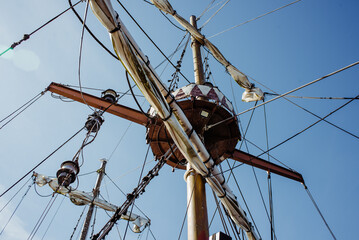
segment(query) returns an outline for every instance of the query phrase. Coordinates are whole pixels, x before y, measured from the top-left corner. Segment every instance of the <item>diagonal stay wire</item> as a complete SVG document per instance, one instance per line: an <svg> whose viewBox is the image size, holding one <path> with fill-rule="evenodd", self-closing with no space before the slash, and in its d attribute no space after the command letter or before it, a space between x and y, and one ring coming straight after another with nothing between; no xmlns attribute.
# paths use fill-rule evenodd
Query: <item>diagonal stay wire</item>
<svg viewBox="0 0 359 240"><path fill-rule="evenodd" d="M56 210L56 211L53 216L52 219L51 219L49 224L42 237L41 240L43 240L51 226L56 216L62 205L65 198L66 198L63 194L63 197L57 209Z"/></svg>
<svg viewBox="0 0 359 240"><path fill-rule="evenodd" d="M7 206L17 195L26 185L32 178L30 177L21 187L10 199L2 208L1 207L0 214Z"/></svg>
<svg viewBox="0 0 359 240"><path fill-rule="evenodd" d="M48 21L44 24L39 27L29 34L24 34L23 38L17 42L14 42L8 49L1 53L0 52L0 56L7 52L8 51L13 49L17 46L21 44L23 42L29 39L31 35L32 35L50 23L68 11L77 5L81 2L83 1L81 0L77 2L77 3L70 7L65 10Z"/></svg>
<svg viewBox="0 0 359 240"><path fill-rule="evenodd" d="M274 227L273 201L272 188L271 173L269 170L267 173L267 182L268 188L269 202L270 218L271 236L271 240L273 240L275 232ZM267 151L269 148L269 144L268 127L267 116L266 105L264 105L263 108L264 117L265 129L266 141L266 145ZM270 156L268 151L267 154L267 161L270 162Z"/></svg>
<svg viewBox="0 0 359 240"><path fill-rule="evenodd" d="M149 227L149 231L154 239L155 240L156 240L156 239L151 229L150 230L150 225Z"/></svg>
<svg viewBox="0 0 359 240"><path fill-rule="evenodd" d="M202 16L208 11L209 11L211 7L216 0L212 0L204 10L197 18L196 21L199 21Z"/></svg>
<svg viewBox="0 0 359 240"><path fill-rule="evenodd" d="M112 180L105 172L105 175L114 185L125 197L126 195L126 193ZM135 203L134 205L141 213L142 214L148 219L150 219Z"/></svg>
<svg viewBox="0 0 359 240"><path fill-rule="evenodd" d="M146 163L150 147L150 143L148 146L144 160L141 171L138 182L137 186L139 186L140 183L142 178L143 173ZM125 240L126 236L129 226L130 218L127 222L125 231L123 239ZM135 202L136 197L133 201L130 212L129 216L133 215L132 214Z"/></svg>
<svg viewBox="0 0 359 240"><path fill-rule="evenodd" d="M189 207L194 193L194 191L196 187L196 183L198 178L195 178L194 185L194 187L193 188L188 202L187 205L183 221L182 222L182 223L178 239L179 240L181 239L181 236L184 226L187 216Z"/></svg>
<svg viewBox="0 0 359 240"><path fill-rule="evenodd" d="M243 201L246 207L252 221L260 238L261 240L262 238L260 234L259 230L255 222L251 212L247 203L242 192L237 180L234 173L233 172L234 167L232 167L231 169L231 167L228 160L227 159L227 163L229 167L231 174L232 174L235 181L237 187L239 191ZM235 167L236 169L237 167L237 166ZM239 166L241 166L240 164ZM224 172L226 172L225 170Z"/></svg>
<svg viewBox="0 0 359 240"><path fill-rule="evenodd" d="M337 108L322 118L300 131L283 141L260 154L255 157L263 156L262 155L267 153L267 152L271 151L276 148L287 142L295 137L296 137L304 132L317 124L322 121L326 118L333 114L353 101L354 101L354 98L349 101L341 106ZM236 168L237 167L233 167L230 169L223 172L227 172L232 170ZM358 98L359 96L359 95L357 96Z"/></svg>
<svg viewBox="0 0 359 240"><path fill-rule="evenodd" d="M81 67L82 55L83 45L84 35L85 25L87 17L89 5L90 1L87 1L85 10L84 15L83 25L82 28L80 40L79 54L78 63L78 79L80 90L81 95L82 99L87 106L93 111L95 111L87 102L84 98L82 89L81 80Z"/></svg>
<svg viewBox="0 0 359 240"><path fill-rule="evenodd" d="M269 154L270 157L275 160L282 165L288 169L292 171L296 172L296 171L281 161L277 158L276 159L273 155ZM250 144L262 152L263 154L267 154L269 153L264 153L265 151L265 150L261 148L257 145L251 141L246 138L244 140L248 143Z"/></svg>
<svg viewBox="0 0 359 240"><path fill-rule="evenodd" d="M92 32L84 22L80 16L77 12L72 6L73 6L71 0L68 0L69 4L71 7L74 13L78 19L85 28L87 31L96 42L110 55L117 60L118 60L118 57L107 48Z"/></svg>
<svg viewBox="0 0 359 240"><path fill-rule="evenodd" d="M229 118L223 120L211 125L206 127L207 130L218 125L238 116L239 116L250 111L254 109L262 106L283 97L306 87L336 74L348 69L359 64L359 61L358 61L335 71L324 76L314 80L301 86L287 92L276 97L258 105L241 112ZM321 117L321 120L326 119L325 118L325 117L322 119ZM356 96L355 98L351 100L353 100L357 98Z"/></svg>
<svg viewBox="0 0 359 240"><path fill-rule="evenodd" d="M318 115L301 106L285 97L283 98L299 108L320 119L321 117ZM322 120L325 122L342 131L358 139L359 139L359 136L356 135L334 124L329 121L325 120ZM348 99L352 99L354 100L359 98L346 98Z"/></svg>
<svg viewBox="0 0 359 240"><path fill-rule="evenodd" d="M198 29L201 29L207 25L212 19L212 18L218 14L223 8L223 7L227 5L227 3L231 0L227 0L213 15Z"/></svg>
<svg viewBox="0 0 359 240"><path fill-rule="evenodd" d="M289 6L298 2L302 0L297 0L295 1L278 8L266 13L252 19L251 19L239 24L227 29L220 32L209 37L207 38L209 39L217 36L233 29L248 23L258 19L275 12Z"/></svg>
<svg viewBox="0 0 359 240"><path fill-rule="evenodd" d="M299 132L288 138L280 143L269 149L263 153L258 156L260 156L278 147L288 141L299 135L317 124L322 121L326 118L333 114L347 105L353 101L355 100L353 99L349 101L337 108L333 111L328 114L322 118L310 125ZM357 96L358 98L359 96L359 95Z"/></svg>
<svg viewBox="0 0 359 240"><path fill-rule="evenodd" d="M38 94L23 105L7 116L0 121L0 123L7 119L13 115L15 115L11 118L0 127L1 130L4 127L19 115L24 111L38 100L45 94L47 90L45 90ZM16 114L14 113L19 112Z"/></svg>
<svg viewBox="0 0 359 240"><path fill-rule="evenodd" d="M316 117L320 119L320 116L312 112L296 103L288 99L288 97L297 98L318 99L339 99L344 100L359 99L359 98L350 98L346 97L340 98L336 98L328 97L330 98L320 97L304 97L298 96L288 95L285 97L283 97L284 99L297 107ZM275 93L267 93L269 92L264 93L264 97L266 95L278 96L281 95L277 93L273 90L261 83L251 77L248 77L252 80L271 91ZM350 135L358 139L359 139L359 137L356 135L334 124L326 120L324 120L325 122Z"/></svg>
<svg viewBox="0 0 359 240"><path fill-rule="evenodd" d="M8 220L4 226L1 232L0 231L0 235L2 234L7 226L11 220L12 218L15 214L18 208L19 208L25 197L29 191L31 187L34 183L35 182L31 183L28 187L28 188L25 193L22 197L20 201L13 212Z"/></svg>
<svg viewBox="0 0 359 240"><path fill-rule="evenodd" d="M34 238L42 223L46 217L53 204L57 198L58 194L56 194L54 193L51 198L47 205L46 206L44 210L40 216L40 217L36 223L33 229L27 239L28 240L30 240Z"/></svg>
<svg viewBox="0 0 359 240"><path fill-rule="evenodd" d="M81 221L83 215L87 207L87 206L86 204L82 211L77 221L72 233L70 237L70 240L72 240L73 237L76 232L77 229ZM78 238L77 236L76 238Z"/></svg>
<svg viewBox="0 0 359 240"><path fill-rule="evenodd" d="M222 222L222 224L226 234L229 235L229 232L228 227L224 219L223 214L221 210L220 206L214 191L212 189L212 195L213 193L214 200L216 204L216 209L215 213L218 209L218 212L220 216L220 218ZM215 215L213 215L213 217L211 221L211 224L208 226L210 227L214 218Z"/></svg>
<svg viewBox="0 0 359 240"><path fill-rule="evenodd" d="M320 97L304 96L300 96L288 95L285 97L297 98L306 99L310 99L327 100L349 100L354 98L352 97ZM267 95L278 96L281 94L274 93L264 92L264 95ZM359 100L359 98L355 98L353 99Z"/></svg>
<svg viewBox="0 0 359 240"><path fill-rule="evenodd" d="M42 164L55 153L66 144L71 140L85 128L85 126L83 127L68 139L57 148L51 153L36 165L23 176L12 185L6 190L2 193L1 192L0 199L3 196L10 190L15 186L27 176L31 173L38 167Z"/></svg>
<svg viewBox="0 0 359 240"><path fill-rule="evenodd" d="M304 185L305 189L313 204L320 215L323 221L328 229L334 240L336 240L336 238L333 232L325 219L318 206L311 193L306 185Z"/></svg>
<svg viewBox="0 0 359 240"><path fill-rule="evenodd" d="M184 32L187 32L187 30L181 28L175 24L170 20L171 19L167 17L165 13L163 13L160 9L159 11L172 25L178 29Z"/></svg>
<svg viewBox="0 0 359 240"><path fill-rule="evenodd" d="M176 70L176 67L171 61L165 54L152 39L144 30L136 20L131 14L119 0L116 1L119 3L119 4L129 16L139 28L145 35L150 41L157 49L165 58ZM189 83L191 82L186 78L180 70L179 72L184 79Z"/></svg>
<svg viewBox="0 0 359 240"><path fill-rule="evenodd" d="M44 94L46 90L42 92L37 94L37 95L32 98L17 109L7 116L1 120L0 119L0 123L4 121L13 115L17 112L24 107L29 104L31 104L31 102L41 95L43 95Z"/></svg>

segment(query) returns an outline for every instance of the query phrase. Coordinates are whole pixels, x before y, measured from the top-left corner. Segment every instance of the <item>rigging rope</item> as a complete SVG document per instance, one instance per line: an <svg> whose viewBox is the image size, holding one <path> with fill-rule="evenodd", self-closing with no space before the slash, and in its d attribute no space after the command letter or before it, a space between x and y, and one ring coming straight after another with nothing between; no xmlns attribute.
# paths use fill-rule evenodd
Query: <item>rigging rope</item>
<svg viewBox="0 0 359 240"><path fill-rule="evenodd" d="M146 187L155 176L158 176L158 173L165 163L165 159L163 158L158 161L158 162L152 170L150 170L148 174L143 178L142 179L141 183L129 194L127 194L127 199L122 205L122 206L117 209L112 217L105 225L100 231L100 232L95 235L94 235L92 239L104 239L105 237L120 218L122 214L125 214L136 198L137 198L143 193L144 193Z"/></svg>
<svg viewBox="0 0 359 240"><path fill-rule="evenodd" d="M31 176L21 187L10 199L1 209L0 212L1 213L14 198L14 197L18 196L17 195L25 186L32 178Z"/></svg>
<svg viewBox="0 0 359 240"><path fill-rule="evenodd" d="M0 119L0 123L2 122L13 115L17 112L19 112L18 113L2 125L0 128L1 129L14 119L29 107L43 96L47 91L47 89L38 94L27 102L17 109L7 116L1 120ZM21 111L19 110L22 109Z"/></svg>
<svg viewBox="0 0 359 240"><path fill-rule="evenodd" d="M217 209L220 216L221 221L224 228L225 233L228 235L229 235L229 231L226 223L223 216L222 210L218 202L217 197L214 191L212 189L212 195L213 193L214 200L216 204L216 211ZM213 221L213 218L212 219ZM212 224L212 221L211 222ZM209 226L210 228L210 225Z"/></svg>
<svg viewBox="0 0 359 240"><path fill-rule="evenodd" d="M227 182L232 174L235 181L237 187L239 191L243 201L249 214L252 221L260 238L261 239L262 239L261 235L257 226L255 222L251 212L247 203L241 190L235 175L233 172L234 166L233 165L231 169L230 165L228 160L227 158L227 163L230 170L230 173ZM236 168L242 165L242 164L240 165L235 167ZM223 173L225 172L227 171L223 171Z"/></svg>
<svg viewBox="0 0 359 240"><path fill-rule="evenodd" d="M194 186L191 192L191 194L189 200L190 201L187 201L186 211L185 212L184 219L183 219L179 234L178 239L179 240L180 240L181 236L184 226L187 216L189 207L196 187L196 183L198 178L195 178L193 186Z"/></svg>
<svg viewBox="0 0 359 240"><path fill-rule="evenodd" d="M120 99L125 95L130 95L132 94L128 92L130 91L129 88L126 92L122 92L116 91L116 93L120 95L118 98L119 99ZM82 89L85 89L99 91L103 92L107 89L102 89L87 87L82 86ZM79 88L79 86L72 85L66 84L62 84L65 86L73 88ZM142 95L137 94L134 96L139 97L145 97ZM136 84L135 84L130 87L133 88L137 86Z"/></svg>
<svg viewBox="0 0 359 240"><path fill-rule="evenodd" d="M97 212L98 208L99 207L95 206L94 213L94 217L93 222L91 226L91 232L90 239L93 237L95 226L96 221L97 217Z"/></svg>
<svg viewBox="0 0 359 240"><path fill-rule="evenodd" d="M34 184L34 189L37 195L41 197L49 197L53 194L51 193L48 195L42 195L37 191L36 184Z"/></svg>
<svg viewBox="0 0 359 240"><path fill-rule="evenodd" d="M160 9L159 11L172 25L178 29L184 32L187 32L187 30L181 28L175 24L167 17L165 13L163 13ZM153 5L152 2L151 4Z"/></svg>
<svg viewBox="0 0 359 240"><path fill-rule="evenodd" d="M231 117L218 122L209 126L207 126L207 130L211 128L227 121L231 119L241 115L250 111L254 109L262 106L278 99L288 95L303 88L307 87L313 84L329 77L339 73L350 68L359 64L359 61L358 61L335 71L331 73L319 78L312 81L294 89L287 92L276 97L258 105L254 107L248 109ZM355 98L351 100L353 100L357 98L356 96Z"/></svg>
<svg viewBox="0 0 359 240"><path fill-rule="evenodd" d="M81 83L81 65L82 55L83 43L84 33L85 25L87 17L88 9L90 1L87 1L84 15L84 19L81 33L80 44L79 54L78 63L78 79L80 90L81 95L82 99L87 106L93 111L96 111L90 106L89 105L84 98Z"/></svg>
<svg viewBox="0 0 359 240"><path fill-rule="evenodd" d="M359 98L347 97L315 97L303 96L299 96L287 95L286 97L298 98L307 99L312 99L329 100L348 100L352 99L359 100ZM281 94L274 93L264 92L264 95L278 96Z"/></svg>
<svg viewBox="0 0 359 240"><path fill-rule="evenodd" d="M331 112L322 118L305 128L299 132L290 137L278 144L261 154L256 157L258 157L274 149L288 141L299 135L312 127L318 123L322 121L326 118L333 114L353 101L355 100L353 99L351 99L351 100L342 105ZM358 98L359 96L359 95L357 96Z"/></svg>
<svg viewBox="0 0 359 240"><path fill-rule="evenodd" d="M196 21L199 21L202 16L208 11L209 11L209 10L211 6L215 1L216 0L212 0L204 10L197 18Z"/></svg>
<svg viewBox="0 0 359 240"><path fill-rule="evenodd" d="M27 239L28 240L29 240L33 239L47 215L53 204L57 198L58 194L56 194L54 193L51 198L47 205L46 206L40 217L34 227Z"/></svg>
<svg viewBox="0 0 359 240"><path fill-rule="evenodd" d="M129 16L139 28L145 35L150 41L157 49L165 58L175 69L175 66L171 61L158 46L152 39L144 30L130 13L125 7L119 0L116 1L119 3L119 4ZM185 80L189 83L191 82L184 76L182 72L179 72ZM146 60L142 59L144 62L148 62Z"/></svg>
<svg viewBox="0 0 359 240"><path fill-rule="evenodd" d="M2 193L1 192L0 199L3 196L10 190L15 186L27 176L31 173L38 167L42 164L55 153L66 144L71 140L85 128L86 127L83 127L78 131L62 144L46 157L36 165L23 176L7 189Z"/></svg>
<svg viewBox="0 0 359 240"><path fill-rule="evenodd" d="M187 46L189 42L190 38L190 36L189 35L186 42L180 57L178 61L177 62L176 69L174 73L172 75L172 80L168 80L169 83L170 81L169 88L168 86L169 91L173 91L176 88L178 88L179 77L178 74L180 71L181 66L184 56L186 52ZM178 44L178 48L179 46L184 39L185 38L183 38L179 45ZM185 37L187 35L183 36Z"/></svg>
<svg viewBox="0 0 359 240"><path fill-rule="evenodd" d="M142 178L143 173L146 163L148 155L150 148L150 144L149 144L146 152L144 160L140 174L137 186L139 186ZM125 240L128 228L129 228L130 218L129 218L127 222L125 231L123 239ZM131 208L129 216L131 216L133 211L134 205L136 198L134 198L132 203L131 204Z"/></svg>
<svg viewBox="0 0 359 240"><path fill-rule="evenodd" d="M287 95L286 97L283 97L284 99L297 107L318 118L320 119L320 116L319 116L305 108L294 102L288 99L287 97L296 97L298 96ZM350 135L358 139L359 139L359 136L355 135L352 133L330 122L330 121L325 120L323 121ZM269 95L274 95L278 96L281 94L276 93L276 92L265 85L259 82L253 78L249 76L248 76L250 79L259 84L265 88L275 93L265 93ZM354 98L352 98L344 98L349 100ZM337 99L343 99L341 98L334 98ZM298 97L298 98L302 98L300 97ZM355 99L359 99L357 98L355 98Z"/></svg>
<svg viewBox="0 0 359 240"><path fill-rule="evenodd" d="M8 220L4 226L0 233L0 237L1 235L4 231L14 215L19 207L23 201L25 197L29 191L31 187L34 183L35 182L31 183L28 187L28 188L25 193L22 197L20 201L16 207Z"/></svg>
<svg viewBox="0 0 359 240"><path fill-rule="evenodd" d="M148 114L143 110L136 97L135 96L135 95L131 87L130 82L128 75L129 75L127 70L125 70L126 79L130 90L131 92L131 94L141 112L148 118L150 118L149 114Z"/></svg>
<svg viewBox="0 0 359 240"><path fill-rule="evenodd" d="M108 162L110 160L120 144L128 131L131 126L133 122L131 121L125 130L123 134L116 145L114 149L108 158Z"/></svg>
<svg viewBox="0 0 359 240"><path fill-rule="evenodd" d="M355 98L359 97L359 95L357 96L346 103L337 108L325 116L307 127L300 131L283 141L260 154L255 157L259 157L268 152L271 151L276 148L292 139L297 136L314 126L339 110L347 105L353 101L354 101ZM224 171L225 172L230 171L237 167L232 167L234 168Z"/></svg>
<svg viewBox="0 0 359 240"><path fill-rule="evenodd" d="M227 219L234 235L236 239L237 240L238 240L237 237L237 235L240 239L239 232L238 234L236 226L235 224L228 214L227 215L227 211L226 213L225 211Z"/></svg>
<svg viewBox="0 0 359 240"><path fill-rule="evenodd" d="M289 6L294 4L302 0L297 0L295 1L278 8L266 13L252 19L246 21L242 23L227 29L220 32L209 37L207 38L209 39L217 36L233 29L248 23L252 21L256 20L270 14L282 9Z"/></svg>
<svg viewBox="0 0 359 240"><path fill-rule="evenodd" d="M66 198L63 194L63 197L57 209L56 210L56 211L53 216L49 224L42 237L41 240L43 240L47 233L50 228L51 224L52 226L53 221L55 218L59 210L62 205L65 198Z"/></svg>
<svg viewBox="0 0 359 240"><path fill-rule="evenodd" d="M150 230L150 226L149 225L149 230L151 234L154 239L155 240L156 240L156 239L151 229Z"/></svg>
<svg viewBox="0 0 359 240"><path fill-rule="evenodd" d="M320 210L318 206L311 193L306 185L304 185L304 187L307 193L311 200L317 211L321 217L323 221L328 229L334 240L336 240L336 238L333 232L329 226L323 215Z"/></svg>
<svg viewBox="0 0 359 240"><path fill-rule="evenodd" d="M125 192L108 176L105 172L105 175L114 185L124 196L126 196ZM142 215L144 216L148 219L151 219L135 204L134 205L137 209L138 210L142 213L140 214L144 214Z"/></svg>
<svg viewBox="0 0 359 240"><path fill-rule="evenodd" d="M204 28L202 27L204 27L211 21L213 17L219 13L219 11L223 9L223 7L231 0L227 0L213 15L199 28L200 30Z"/></svg>
<svg viewBox="0 0 359 240"><path fill-rule="evenodd" d="M177 51L183 46L184 46L184 43L182 43L185 38L186 37L188 33L186 32L184 36L183 36L181 40L174 51L168 56L171 60L172 58ZM163 60L163 61L159 63L156 67L153 68L156 69L162 65L162 64L166 62L166 59ZM163 73L164 71L164 69L160 75L160 77ZM166 66L165 69L169 63L167 62Z"/></svg>
<svg viewBox="0 0 359 240"><path fill-rule="evenodd" d="M29 39L31 35L32 35L50 23L74 7L79 4L79 3L83 1L81 0L77 2L77 3L70 7L65 10L42 25L29 34L24 34L23 38L17 42L15 42L6 50L0 54L0 56L7 52L7 51L12 50L17 46L21 44L23 42Z"/></svg>
<svg viewBox="0 0 359 240"><path fill-rule="evenodd" d="M86 208L87 208L87 205L85 205L85 207L83 209L82 213L81 213L77 222L70 237L70 240L72 240L73 237L78 227L84 213Z"/></svg>
<svg viewBox="0 0 359 240"><path fill-rule="evenodd" d="M271 173L269 170L267 173L267 182L268 188L269 202L270 220L271 236L271 240L273 240L275 236L274 235L274 218L273 207L272 188ZM266 106L264 104L263 109L264 117L265 129L266 141L266 145L267 151L269 148L269 144L268 129L267 114L266 110ZM268 151L267 154L268 162L270 162L270 156Z"/></svg>
<svg viewBox="0 0 359 240"><path fill-rule="evenodd" d="M79 14L77 12L73 7L72 9L74 13L77 17L81 23L85 28L94 40L109 54L114 58L117 60L118 60L118 57L113 53L98 39L87 26L83 21ZM68 0L69 4L71 7L73 6L71 0Z"/></svg>

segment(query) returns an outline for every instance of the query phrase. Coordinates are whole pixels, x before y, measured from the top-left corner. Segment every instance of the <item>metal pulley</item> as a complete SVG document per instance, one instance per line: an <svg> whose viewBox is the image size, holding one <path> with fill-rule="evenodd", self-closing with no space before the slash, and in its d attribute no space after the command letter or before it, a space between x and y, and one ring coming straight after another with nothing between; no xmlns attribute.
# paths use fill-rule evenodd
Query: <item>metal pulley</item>
<svg viewBox="0 0 359 240"><path fill-rule="evenodd" d="M101 115L102 115L101 112L94 112L93 114L89 115L85 124L86 129L89 131L94 132L98 132L101 126L104 121L104 120Z"/></svg>
<svg viewBox="0 0 359 240"><path fill-rule="evenodd" d="M59 185L66 187L67 187L76 180L76 177L80 170L77 161L66 161L62 163L60 169L57 171L56 176L57 176Z"/></svg>
<svg viewBox="0 0 359 240"><path fill-rule="evenodd" d="M117 102L117 100L118 96L119 96L115 90L111 89L108 89L104 91L101 94L101 98L113 104Z"/></svg>

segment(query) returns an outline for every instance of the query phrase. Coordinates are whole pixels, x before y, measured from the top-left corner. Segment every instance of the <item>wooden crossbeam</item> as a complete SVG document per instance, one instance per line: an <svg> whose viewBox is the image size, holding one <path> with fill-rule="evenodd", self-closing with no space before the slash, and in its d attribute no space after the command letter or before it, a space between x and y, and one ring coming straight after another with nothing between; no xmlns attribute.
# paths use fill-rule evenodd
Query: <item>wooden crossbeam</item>
<svg viewBox="0 0 359 240"><path fill-rule="evenodd" d="M301 174L292 170L283 167L267 161L258 157L252 155L239 150L236 150L231 154L226 155L226 157L231 158L236 161L244 163L276 174L292 179L299 182L304 183L304 180Z"/></svg>
<svg viewBox="0 0 359 240"><path fill-rule="evenodd" d="M53 82L48 86L47 90L65 97L88 105L98 109L103 110L107 109L106 112L113 114L120 117L139 124L146 126L149 119L146 115L139 111L119 104L115 104L111 105L111 103L100 98L86 93L82 93L79 91L72 89L61 84L56 83Z"/></svg>

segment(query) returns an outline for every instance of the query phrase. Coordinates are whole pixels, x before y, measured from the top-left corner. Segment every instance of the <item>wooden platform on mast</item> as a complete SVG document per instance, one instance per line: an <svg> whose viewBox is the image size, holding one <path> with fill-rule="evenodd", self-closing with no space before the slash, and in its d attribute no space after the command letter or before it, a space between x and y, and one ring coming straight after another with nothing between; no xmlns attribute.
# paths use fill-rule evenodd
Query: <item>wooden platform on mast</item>
<svg viewBox="0 0 359 240"><path fill-rule="evenodd" d="M215 103L205 100L199 100L192 98L191 100L177 101L178 105L180 106L196 132L202 139L207 149L212 157L216 162L216 164L220 164L220 157L227 153L232 153L235 149L237 143L241 137L237 122L233 117L231 120L217 126L206 131L205 126L224 120L233 116L227 109ZM174 143L165 127L164 123L161 119L157 118L151 121L147 126L147 140L149 143L155 156L159 158L167 152ZM175 168L186 169L186 164L187 162L179 150L173 150L174 154L167 163Z"/></svg>

